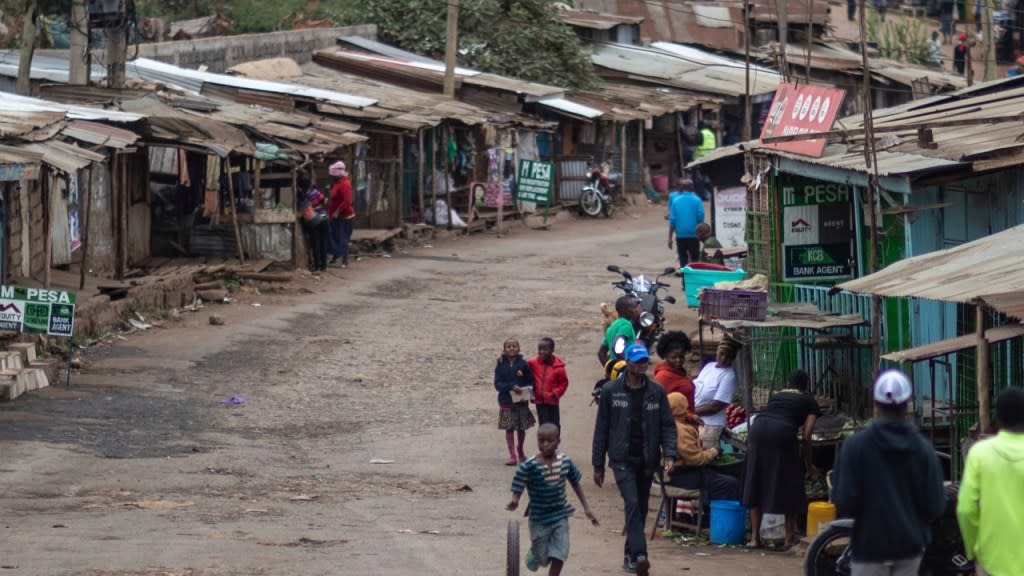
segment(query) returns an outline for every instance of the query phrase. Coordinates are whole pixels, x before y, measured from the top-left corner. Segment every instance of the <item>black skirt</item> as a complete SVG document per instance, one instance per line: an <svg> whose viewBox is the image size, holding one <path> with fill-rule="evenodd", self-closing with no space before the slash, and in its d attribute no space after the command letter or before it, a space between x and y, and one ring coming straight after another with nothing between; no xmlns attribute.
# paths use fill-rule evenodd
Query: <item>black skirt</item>
<svg viewBox="0 0 1024 576"><path fill-rule="evenodd" d="M762 513L795 515L801 513L806 507L806 496L804 480L805 473L796 428L781 420L759 417L752 423L748 441L742 501L746 508L760 508Z"/></svg>

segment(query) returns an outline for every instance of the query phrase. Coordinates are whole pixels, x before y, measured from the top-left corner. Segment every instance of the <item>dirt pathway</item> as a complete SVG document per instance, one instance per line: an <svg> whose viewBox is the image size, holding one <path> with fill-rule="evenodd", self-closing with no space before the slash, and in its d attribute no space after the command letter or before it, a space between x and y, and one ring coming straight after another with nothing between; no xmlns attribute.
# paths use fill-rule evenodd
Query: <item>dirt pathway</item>
<svg viewBox="0 0 1024 576"><path fill-rule="evenodd" d="M504 530L511 469L503 466L504 450L492 384L493 362L505 337L516 336L529 354L540 336L551 335L569 368L571 387L563 405L563 449L582 466L586 490L603 525L592 529L581 516L572 521L573 550L565 574L621 574L621 505L614 485L593 486L588 454L594 409L588 406L590 387L601 371L594 356L601 332L597 304L615 298L605 266L612 262L645 273L673 264L673 253L664 247L663 208L640 207L624 211L611 221L561 219L547 232L513 226L508 237L455 238L334 271L310 294L249 296L230 306L212 307L91 353L70 391L54 386L0 407L0 575L15 575L357 575L504 574ZM797 574L799 558L710 547L684 547L659 537L652 546L653 573ZM692 330L693 314L673 307L669 322ZM225 326L206 325L211 311L225 317ZM221 403L233 395L245 398L241 406Z"/></svg>

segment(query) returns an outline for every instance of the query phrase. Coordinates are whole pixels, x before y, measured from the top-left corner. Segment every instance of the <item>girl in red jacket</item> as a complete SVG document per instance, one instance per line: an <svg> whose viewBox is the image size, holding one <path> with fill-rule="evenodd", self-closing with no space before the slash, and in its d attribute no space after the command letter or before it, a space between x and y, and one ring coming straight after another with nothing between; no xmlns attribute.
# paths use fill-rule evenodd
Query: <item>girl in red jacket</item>
<svg viewBox="0 0 1024 576"><path fill-rule="evenodd" d="M552 423L560 427L559 401L566 391L568 386L568 379L564 363L561 359L554 355L555 344L552 338L544 337L538 343L538 355L527 362L534 377L534 399L540 424Z"/></svg>

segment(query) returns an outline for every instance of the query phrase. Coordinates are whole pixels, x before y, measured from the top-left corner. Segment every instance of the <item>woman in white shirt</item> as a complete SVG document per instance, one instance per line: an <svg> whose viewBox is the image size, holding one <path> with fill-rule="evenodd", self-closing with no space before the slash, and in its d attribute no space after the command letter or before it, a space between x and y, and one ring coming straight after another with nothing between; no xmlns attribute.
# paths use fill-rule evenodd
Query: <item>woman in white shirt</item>
<svg viewBox="0 0 1024 576"><path fill-rule="evenodd" d="M739 347L738 341L725 339L717 347L716 361L706 364L695 379L695 414L705 422L700 433L703 448L719 447L719 440L726 423L726 407L731 403L736 390L736 375L732 366Z"/></svg>

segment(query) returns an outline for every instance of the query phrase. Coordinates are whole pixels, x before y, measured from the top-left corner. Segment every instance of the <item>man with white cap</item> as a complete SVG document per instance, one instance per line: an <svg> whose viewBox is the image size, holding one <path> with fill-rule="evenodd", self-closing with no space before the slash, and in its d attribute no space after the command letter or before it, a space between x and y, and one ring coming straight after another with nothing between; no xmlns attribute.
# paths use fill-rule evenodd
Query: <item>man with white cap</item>
<svg viewBox="0 0 1024 576"><path fill-rule="evenodd" d="M913 398L913 388L908 378L900 370L888 370L879 375L875 382L873 393L877 416L870 426L844 441L833 476L835 481L833 498L838 517L855 519L850 546L852 554L851 576L916 576L931 533L929 525L941 516L946 504L941 467L934 450L906 417L908 402Z"/></svg>
<svg viewBox="0 0 1024 576"><path fill-rule="evenodd" d="M626 541L623 569L641 576L647 576L650 566L644 532L653 477L660 467L667 476L672 471L677 454L677 434L672 410L662 386L647 376L649 353L644 344L634 343L625 350L626 368L619 377L605 384L600 394L593 441L592 460L595 484L600 487L604 482L606 460L613 473L624 504Z"/></svg>

